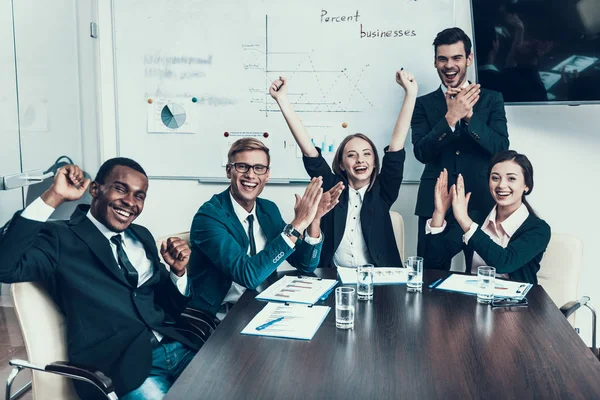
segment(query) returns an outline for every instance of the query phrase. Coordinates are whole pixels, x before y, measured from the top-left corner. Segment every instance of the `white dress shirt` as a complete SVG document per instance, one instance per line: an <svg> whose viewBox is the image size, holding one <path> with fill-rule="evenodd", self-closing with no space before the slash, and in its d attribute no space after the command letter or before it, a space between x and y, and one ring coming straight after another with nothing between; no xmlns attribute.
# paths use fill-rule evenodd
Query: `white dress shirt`
<svg viewBox="0 0 600 400"><path fill-rule="evenodd" d="M343 267L357 267L357 266L371 263L368 256L367 246L363 236L360 214L362 209L365 194L368 189L368 184L360 189L356 190L348 186L349 195L348 200L348 210L344 234L342 239L338 247L335 252L333 260L335 265Z"/></svg>
<svg viewBox="0 0 600 400"><path fill-rule="evenodd" d="M153 273L152 262L148 258L143 244L132 234L127 230L121 233L123 248L132 265L138 273L138 283L137 287L139 287L152 277ZM40 222L46 222L55 209L46 204L40 197L33 202L22 212L21 217ZM92 216L89 210L87 216L94 225L107 239L118 266L117 246L109 239L118 234L112 231L105 226ZM187 284L188 284L187 271L183 276L179 277L170 271L170 278L182 295L187 295ZM160 343L164 336L154 330L153 332Z"/></svg>

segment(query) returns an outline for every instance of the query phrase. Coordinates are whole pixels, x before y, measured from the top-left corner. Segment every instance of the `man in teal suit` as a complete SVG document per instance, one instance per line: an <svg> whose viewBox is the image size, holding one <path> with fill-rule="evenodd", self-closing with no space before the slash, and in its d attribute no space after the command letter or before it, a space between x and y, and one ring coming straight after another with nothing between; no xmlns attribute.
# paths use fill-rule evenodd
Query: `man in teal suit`
<svg viewBox="0 0 600 400"><path fill-rule="evenodd" d="M321 178L314 178L308 186L302 198L297 195L294 210L294 218L290 224L285 223L277 206L269 200L258 198L269 178L270 172L270 159L269 150L260 140L245 138L235 142L229 151L226 172L231 183L228 189L214 196L200 207L193 220L190 233L192 253L188 270L194 290L192 307L208 311L222 319L247 288L255 289L286 260L300 271L306 273L312 272L318 266L322 244L320 220L337 202L341 189L337 187L323 195Z"/></svg>
<svg viewBox="0 0 600 400"><path fill-rule="evenodd" d="M487 171L489 161L495 153L508 149L509 145L507 123L502 95L497 92L483 88L476 84L470 84L466 79L467 68L472 64L471 39L459 28L448 28L438 34L433 43L435 53L434 64L442 84L438 89L417 99L411 125L415 158L426 165L420 182L415 213L419 218L419 225L417 254L425 258L424 266L428 265L425 249L425 226L427 219L431 218L434 208L434 189L437 178L445 167L448 172L448 185L454 184L460 173L464 178L466 191L472 193L468 208L487 214L494 204L488 188L488 178Z"/></svg>

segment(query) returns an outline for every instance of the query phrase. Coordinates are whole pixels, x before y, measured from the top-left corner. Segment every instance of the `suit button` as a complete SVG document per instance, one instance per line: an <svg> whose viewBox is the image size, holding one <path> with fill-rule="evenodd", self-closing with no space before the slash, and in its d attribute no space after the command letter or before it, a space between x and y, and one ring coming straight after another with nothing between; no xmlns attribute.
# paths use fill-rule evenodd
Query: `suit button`
<svg viewBox="0 0 600 400"><path fill-rule="evenodd" d="M456 153L457 156L460 155L460 151L457 150Z"/></svg>
<svg viewBox="0 0 600 400"><path fill-rule="evenodd" d="M137 294L135 291L132 296L135 298L137 295Z"/></svg>

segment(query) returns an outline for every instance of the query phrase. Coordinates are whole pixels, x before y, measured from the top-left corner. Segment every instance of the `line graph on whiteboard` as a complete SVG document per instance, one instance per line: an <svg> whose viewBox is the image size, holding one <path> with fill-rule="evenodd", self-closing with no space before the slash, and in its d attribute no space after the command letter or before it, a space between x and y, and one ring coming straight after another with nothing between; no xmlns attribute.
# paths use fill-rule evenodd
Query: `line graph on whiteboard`
<svg viewBox="0 0 600 400"><path fill-rule="evenodd" d="M269 22L267 14L265 20L265 45L244 45L243 49L246 54L245 70L259 70L264 72L265 78L264 88L251 88L252 96L251 103L256 105L268 118L269 113L280 113L279 108L272 100L268 91L269 84L281 76L286 77L290 82L291 91L287 94L297 113L361 113L374 106L365 91L366 82L364 78L370 67L368 63L350 66L341 65L331 68L331 57L327 58L327 66L323 66L319 56L314 49L303 51L294 51L272 48L269 42Z"/></svg>

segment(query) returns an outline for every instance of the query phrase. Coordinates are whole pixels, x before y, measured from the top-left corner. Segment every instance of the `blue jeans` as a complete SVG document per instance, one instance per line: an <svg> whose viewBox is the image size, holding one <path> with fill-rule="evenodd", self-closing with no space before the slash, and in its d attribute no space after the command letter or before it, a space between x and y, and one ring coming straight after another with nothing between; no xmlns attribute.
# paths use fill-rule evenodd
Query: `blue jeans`
<svg viewBox="0 0 600 400"><path fill-rule="evenodd" d="M161 400L174 382L197 353L177 341L169 343L161 344L153 349L152 358L153 359L152 366L149 376L138 388L119 398L122 400Z"/></svg>

